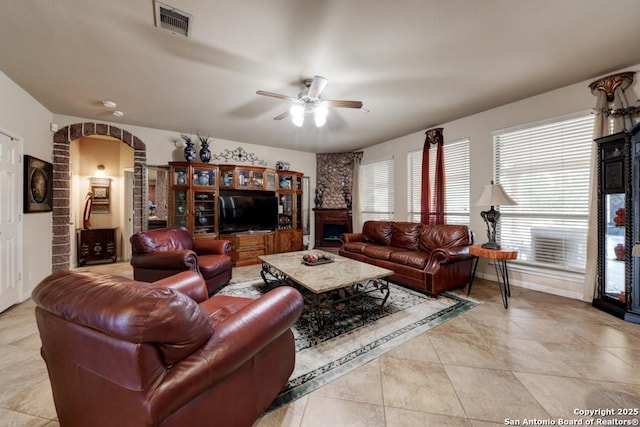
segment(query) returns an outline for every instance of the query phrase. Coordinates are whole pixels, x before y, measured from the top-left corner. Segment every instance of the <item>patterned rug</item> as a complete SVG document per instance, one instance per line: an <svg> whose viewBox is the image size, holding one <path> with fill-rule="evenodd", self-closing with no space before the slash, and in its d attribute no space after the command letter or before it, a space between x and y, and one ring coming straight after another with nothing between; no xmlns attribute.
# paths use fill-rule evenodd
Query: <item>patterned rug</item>
<svg viewBox="0 0 640 427"><path fill-rule="evenodd" d="M390 295L382 311L379 307L380 303L378 299L366 296L338 305L326 319L324 328L319 328L313 315L307 309L292 328L296 343L296 367L287 385L274 401L268 411L275 409L309 393L354 369L361 366L388 351L434 327L474 307L477 303L449 293L442 293L436 298L431 298L389 282ZM257 298L270 289L260 278L227 285L218 294Z"/></svg>

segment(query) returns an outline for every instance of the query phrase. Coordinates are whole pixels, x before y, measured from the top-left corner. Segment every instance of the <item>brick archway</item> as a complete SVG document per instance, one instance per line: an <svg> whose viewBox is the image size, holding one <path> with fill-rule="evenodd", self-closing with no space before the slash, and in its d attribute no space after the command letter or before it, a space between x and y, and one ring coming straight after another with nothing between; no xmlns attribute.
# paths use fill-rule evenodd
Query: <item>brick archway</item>
<svg viewBox="0 0 640 427"><path fill-rule="evenodd" d="M143 168L146 163L146 145L138 138L129 132L108 124L88 122L70 125L56 132L53 137L53 172L54 176L53 189L52 236L52 273L70 270L71 250L71 237L68 230L71 217L70 206L70 179L69 148L71 141L84 136L101 135L106 135L122 141L134 149L134 228L135 232L142 230L143 212L142 196L143 192Z"/></svg>

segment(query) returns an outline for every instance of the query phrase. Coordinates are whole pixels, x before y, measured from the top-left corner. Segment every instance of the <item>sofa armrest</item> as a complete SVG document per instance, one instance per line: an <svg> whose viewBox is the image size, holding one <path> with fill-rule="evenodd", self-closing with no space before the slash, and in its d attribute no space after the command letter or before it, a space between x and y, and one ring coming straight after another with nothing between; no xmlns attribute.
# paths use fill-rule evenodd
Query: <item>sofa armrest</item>
<svg viewBox="0 0 640 427"><path fill-rule="evenodd" d="M232 250L232 246L231 241L225 240L199 239L193 240L193 250L199 255L226 255Z"/></svg>
<svg viewBox="0 0 640 427"><path fill-rule="evenodd" d="M469 246L455 246L457 247L445 248L438 248L433 250L425 268L425 271L432 274L439 269L441 264L451 263L474 258L469 253Z"/></svg>
<svg viewBox="0 0 640 427"><path fill-rule="evenodd" d="M347 243L356 242L366 242L367 240L366 236L362 233L344 233L340 235L340 240L343 244Z"/></svg>
<svg viewBox="0 0 640 427"><path fill-rule="evenodd" d="M441 263L450 262L454 262L469 259L473 257L469 253L469 246L458 246L450 248L438 248L433 251L431 256L436 260Z"/></svg>
<svg viewBox="0 0 640 427"><path fill-rule="evenodd" d="M203 347L172 367L154 392L151 402L151 412L159 415L159 419L173 412L206 390L213 387L252 358L275 339L284 333L300 316L303 306L303 301L299 292L291 287L282 286L275 289L255 300L215 326L213 335Z"/></svg>
<svg viewBox="0 0 640 427"><path fill-rule="evenodd" d="M208 297L208 291L206 283L200 274L192 271L185 271L154 282L154 284L172 289L183 293L191 298L198 303L205 301Z"/></svg>
<svg viewBox="0 0 640 427"><path fill-rule="evenodd" d="M194 271L198 272L197 257L194 251L184 249L186 250L180 250L161 252L155 252L133 255L130 262L134 268L154 269L163 270L169 270L182 269Z"/></svg>

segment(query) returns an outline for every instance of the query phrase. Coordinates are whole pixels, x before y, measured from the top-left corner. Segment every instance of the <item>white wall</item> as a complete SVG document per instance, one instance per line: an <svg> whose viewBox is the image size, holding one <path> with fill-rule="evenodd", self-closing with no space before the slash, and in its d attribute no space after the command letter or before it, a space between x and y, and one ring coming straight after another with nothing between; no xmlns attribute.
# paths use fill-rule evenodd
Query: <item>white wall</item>
<svg viewBox="0 0 640 427"><path fill-rule="evenodd" d="M52 134L49 130L49 125L52 120L52 114L25 91L8 78L4 73L0 72L0 128L23 140L23 153L51 162L52 158ZM23 214L23 245L22 249L23 265L23 299L28 298L36 285L51 272L51 231L52 213L40 213ZM20 189L20 206L22 206L22 183Z"/></svg>
<svg viewBox="0 0 640 427"><path fill-rule="evenodd" d="M493 147L492 132L498 130L579 112L590 112L596 102L596 97L592 95L588 86L593 81L602 76L595 76L589 80L453 121L431 127L442 127L445 142L467 137L471 140L470 155L470 167L471 228L475 233L477 243L483 242L486 231L485 225L480 216L480 207L473 206L474 201L479 197L484 185L488 184L492 178L493 164ZM362 164L382 159L394 157L395 203L395 219L401 221L407 221L407 152L422 148L425 137L424 130L364 149ZM513 284L583 300L583 282L525 273L511 267L510 278ZM478 270L488 278L495 280L495 272L482 262ZM637 78L634 87L636 96L629 96L628 101L633 104L640 93L640 85ZM640 71L639 65L618 71Z"/></svg>

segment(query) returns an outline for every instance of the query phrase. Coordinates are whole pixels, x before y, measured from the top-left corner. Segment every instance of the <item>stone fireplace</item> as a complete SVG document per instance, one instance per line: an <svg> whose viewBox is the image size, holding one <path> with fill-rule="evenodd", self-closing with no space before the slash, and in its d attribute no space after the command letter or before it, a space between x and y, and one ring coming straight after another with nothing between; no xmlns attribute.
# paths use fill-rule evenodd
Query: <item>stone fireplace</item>
<svg viewBox="0 0 640 427"><path fill-rule="evenodd" d="M314 208L315 218L315 241L314 248L333 252L337 252L341 245L340 234L352 232L352 217L351 210L344 208Z"/></svg>

